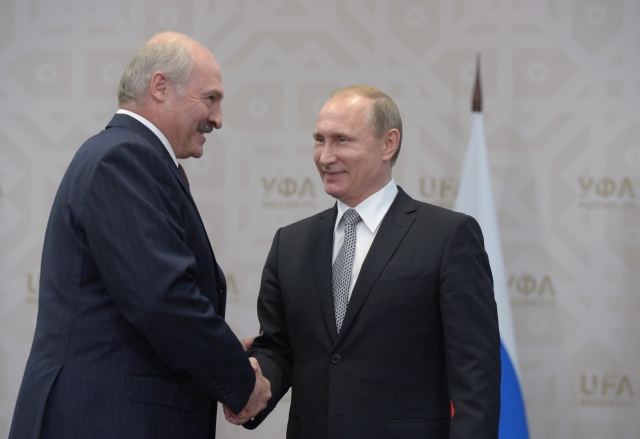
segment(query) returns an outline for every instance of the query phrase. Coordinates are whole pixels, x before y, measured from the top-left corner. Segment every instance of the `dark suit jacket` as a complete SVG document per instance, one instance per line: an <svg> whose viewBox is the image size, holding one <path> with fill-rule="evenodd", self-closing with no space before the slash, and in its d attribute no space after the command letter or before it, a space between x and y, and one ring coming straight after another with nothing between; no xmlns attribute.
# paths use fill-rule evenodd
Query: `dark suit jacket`
<svg viewBox="0 0 640 439"><path fill-rule="evenodd" d="M47 226L42 259L38 317L35 336L17 402L10 435L11 439L58 438L214 438L216 399L238 412L244 407L254 387L255 376L235 335L223 320L226 292L225 278L217 265L196 206L176 167L160 140L142 124L127 115L115 115L106 129L86 142L77 152L60 184Z"/></svg>
<svg viewBox="0 0 640 439"><path fill-rule="evenodd" d="M497 438L500 401L500 347L496 306L494 299L491 273L479 225L472 217L413 200L401 189L382 222L365 260L352 293L340 333L336 334L331 277L333 233L337 211L336 207L278 230L264 269L258 303L258 317L264 334L256 339L250 354L258 359L264 374L271 382L273 395L266 410L246 427L255 428L292 386L292 398L287 433L287 439L401 438L458 439ZM455 417L450 417L450 399L455 406Z"/></svg>

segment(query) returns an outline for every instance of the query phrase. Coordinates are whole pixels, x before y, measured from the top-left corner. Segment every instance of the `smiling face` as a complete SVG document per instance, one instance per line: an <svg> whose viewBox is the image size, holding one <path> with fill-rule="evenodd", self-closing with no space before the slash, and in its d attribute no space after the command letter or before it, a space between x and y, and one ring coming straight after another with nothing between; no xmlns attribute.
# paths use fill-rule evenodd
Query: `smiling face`
<svg viewBox="0 0 640 439"><path fill-rule="evenodd" d="M201 157L203 153L203 146L206 140L204 134L222 126L222 120L221 101L224 95L221 71L213 55L200 45L196 45L192 48L193 68L190 81L182 87L184 92L178 95L176 87L168 83L162 124L158 127L168 139L175 153L177 158Z"/></svg>
<svg viewBox="0 0 640 439"><path fill-rule="evenodd" d="M322 179L326 193L353 208L386 185L391 180L391 157L397 148L398 130L392 129L380 139L376 138L374 131L367 120L373 101L363 96L350 94L333 97L324 105L319 114L314 135L315 140L314 161Z"/></svg>

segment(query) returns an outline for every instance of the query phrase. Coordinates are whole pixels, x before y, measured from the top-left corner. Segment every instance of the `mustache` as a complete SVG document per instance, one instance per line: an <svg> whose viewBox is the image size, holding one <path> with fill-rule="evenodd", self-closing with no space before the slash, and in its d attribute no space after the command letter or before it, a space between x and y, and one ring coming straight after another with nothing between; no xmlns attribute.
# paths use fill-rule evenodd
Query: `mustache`
<svg viewBox="0 0 640 439"><path fill-rule="evenodd" d="M210 133L214 128L214 124L208 122L204 122L198 125L198 131L204 134L206 133Z"/></svg>

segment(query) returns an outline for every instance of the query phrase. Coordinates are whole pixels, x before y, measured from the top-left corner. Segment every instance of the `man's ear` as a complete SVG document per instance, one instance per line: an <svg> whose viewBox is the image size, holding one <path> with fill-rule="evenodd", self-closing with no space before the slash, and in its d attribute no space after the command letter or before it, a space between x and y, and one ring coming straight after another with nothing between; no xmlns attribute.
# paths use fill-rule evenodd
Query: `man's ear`
<svg viewBox="0 0 640 439"><path fill-rule="evenodd" d="M400 134L398 129L394 128L388 131L383 138L384 140L383 159L386 161L390 161L393 156L398 148L400 138Z"/></svg>
<svg viewBox="0 0 640 439"><path fill-rule="evenodd" d="M169 83L167 76L162 72L157 72L152 75L149 87L149 91L151 96L155 101L160 102L164 102L167 98Z"/></svg>

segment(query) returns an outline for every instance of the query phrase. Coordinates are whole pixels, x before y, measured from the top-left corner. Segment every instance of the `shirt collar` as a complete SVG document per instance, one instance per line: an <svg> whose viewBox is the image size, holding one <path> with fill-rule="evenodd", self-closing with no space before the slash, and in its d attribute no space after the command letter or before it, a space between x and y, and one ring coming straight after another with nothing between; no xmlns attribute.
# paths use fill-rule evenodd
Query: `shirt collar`
<svg viewBox="0 0 640 439"><path fill-rule="evenodd" d="M145 118L138 114L128 110L123 109L119 109L116 114L124 114L134 118L151 130L159 139L162 143L170 155L177 168L178 164L177 159L175 153L168 140L164 135L155 125Z"/></svg>
<svg viewBox="0 0 640 439"><path fill-rule="evenodd" d="M370 231L375 234L398 192L398 190L393 177L388 184L377 192L367 198L354 208L358 213L365 224ZM338 199L337 204L338 212L334 228L334 234L343 216L344 212L351 208Z"/></svg>

